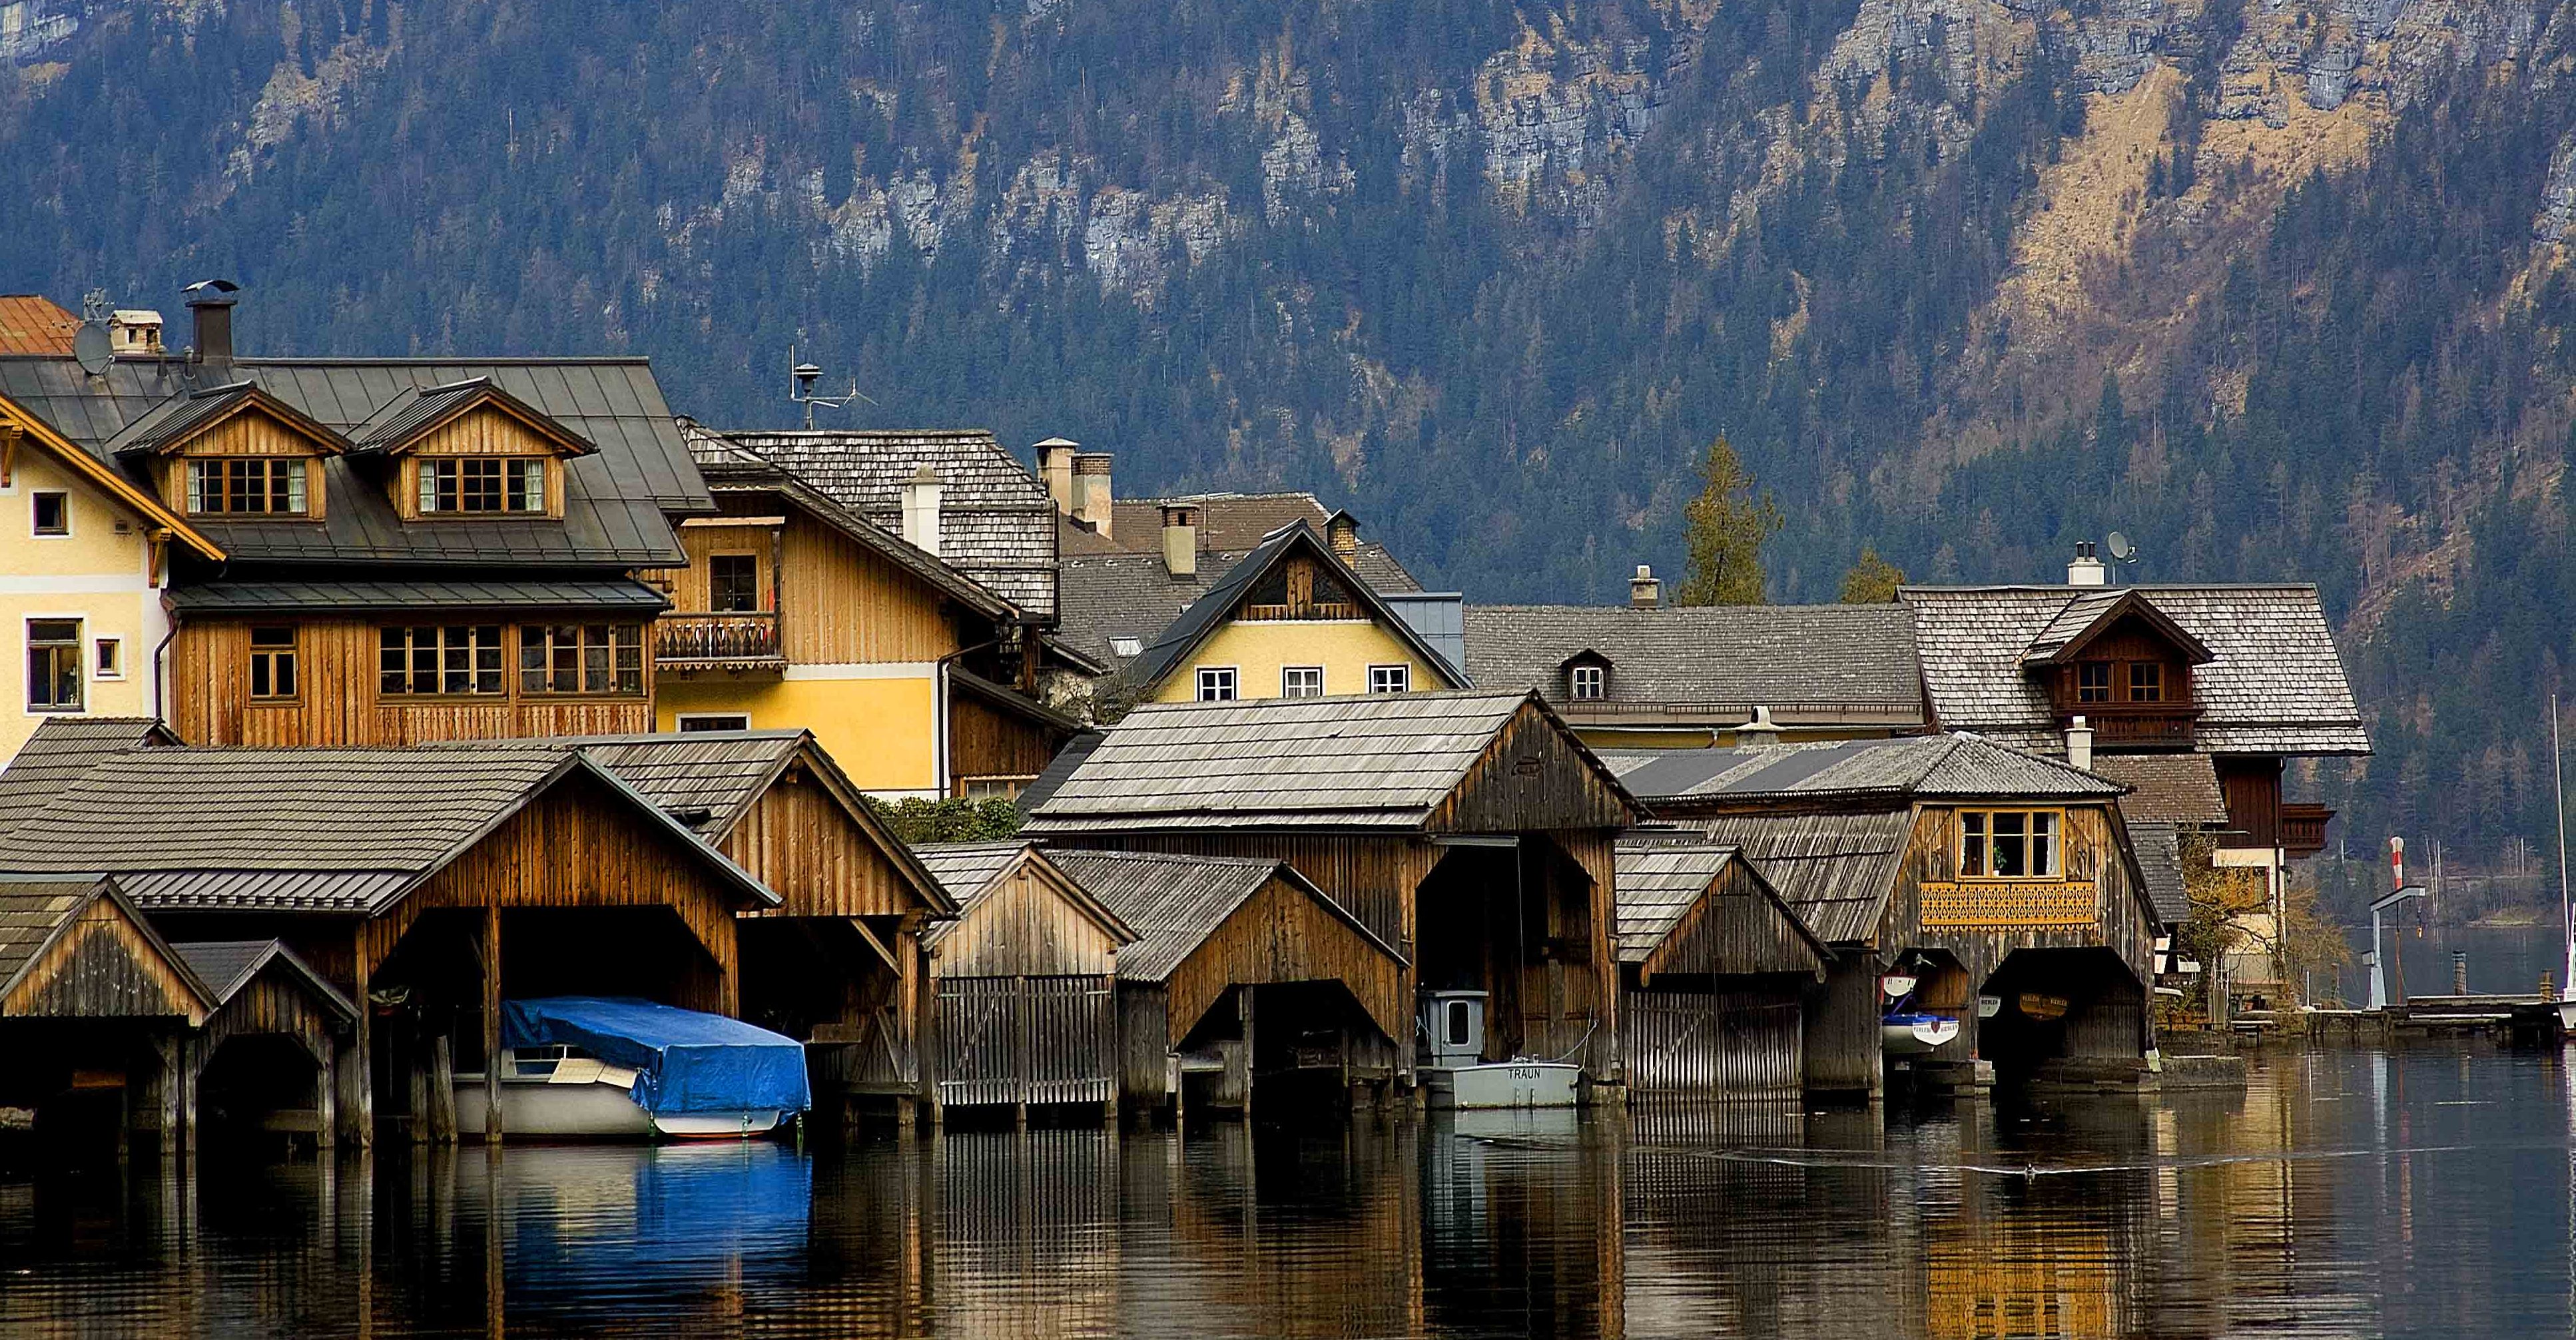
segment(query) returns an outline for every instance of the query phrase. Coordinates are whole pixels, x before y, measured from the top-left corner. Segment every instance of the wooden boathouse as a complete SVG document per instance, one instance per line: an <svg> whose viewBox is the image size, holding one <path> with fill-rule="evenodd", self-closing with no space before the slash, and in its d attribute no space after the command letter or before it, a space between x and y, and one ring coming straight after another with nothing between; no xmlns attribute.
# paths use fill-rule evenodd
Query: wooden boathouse
<svg viewBox="0 0 2576 1340"><path fill-rule="evenodd" d="M934 995L924 1055L930 1071L934 1118L950 1107L1008 1107L1023 1121L1031 1107L1090 1105L1114 1116L1118 1095L1116 1052L1116 962L1122 947L1136 941L1136 932L1029 842L925 844L914 851L958 905L955 917L935 924L924 934Z"/></svg>
<svg viewBox="0 0 2576 1340"><path fill-rule="evenodd" d="M1616 880L1613 839L1640 816L1627 790L1535 693L1472 691L1142 705L1032 786L1024 834L1067 846L1285 861L1353 915L1405 963L1402 994L1409 1002L1419 988L1475 989L1490 992L1489 1060L1524 1054L1578 1060L1597 1082L1619 1073L1617 974L1610 938ZM1409 1028L1385 1063L1409 1078L1415 1065Z"/></svg>
<svg viewBox="0 0 2576 1340"><path fill-rule="evenodd" d="M1622 779L1664 819L1743 853L1835 957L1807 1012L1807 1088L1877 1094L1887 1081L1883 1021L1897 1015L1956 1021L1956 1038L1898 1063L1930 1082L1969 1082L1975 1061L1991 1062L1999 1080L2139 1077L2153 1034L2146 1001L2158 921L2115 802L2126 788L2061 762L1961 734L1819 744L1621 754Z"/></svg>
<svg viewBox="0 0 2576 1340"><path fill-rule="evenodd" d="M930 1099L919 1047L929 981L923 939L929 927L956 914L957 906L931 871L868 807L864 797L808 731L776 730L595 737L566 741L680 821L779 896L778 906L743 909L735 927L742 958L741 1018L806 1043L811 1083L818 1102L836 1102L853 1114L861 1103Z"/></svg>
<svg viewBox="0 0 2576 1340"><path fill-rule="evenodd" d="M778 896L579 749L559 744L498 742L463 748L140 749L105 757L59 787L10 830L0 875L108 873L163 937L179 943L279 940L348 1001L367 1001L333 1070L338 1136L367 1141L379 1111L437 1133L456 1120L448 1077L497 1054L503 998L560 994L625 995L733 1015L742 990L735 913L779 906ZM495 1103L456 1124L498 1139L500 1114Z"/></svg>
<svg viewBox="0 0 2576 1340"><path fill-rule="evenodd" d="M1621 971L1624 1055L1631 1097L1796 1100L1804 1090L1804 996L1825 981L1832 954L1797 918L1757 869L1734 848L1642 832L1620 839L1617 850L1619 882L1615 948Z"/></svg>
<svg viewBox="0 0 2576 1340"><path fill-rule="evenodd" d="M31 1117L40 1130L146 1132L175 1140L186 1125L183 1106L189 1033L204 1025L214 1008L207 991L112 880L90 875L13 875L0 878L0 1057L0 1107Z"/></svg>
<svg viewBox="0 0 2576 1340"><path fill-rule="evenodd" d="M1395 1072L1383 1061L1412 1030L1402 957L1285 861L1108 851L1050 850L1046 858L1122 919L1139 937L1116 958L1121 1098L1131 1107L1185 1109L1190 1080L1201 1081L1203 1105L1248 1112L1256 1085L1289 1084L1343 1098L1356 1082L1383 1086Z"/></svg>

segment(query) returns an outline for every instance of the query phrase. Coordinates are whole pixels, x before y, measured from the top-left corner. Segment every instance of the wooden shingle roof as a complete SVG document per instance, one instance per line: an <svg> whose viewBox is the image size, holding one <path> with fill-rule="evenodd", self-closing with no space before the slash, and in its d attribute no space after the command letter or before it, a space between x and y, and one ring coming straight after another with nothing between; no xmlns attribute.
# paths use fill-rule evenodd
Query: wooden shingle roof
<svg viewBox="0 0 2576 1340"><path fill-rule="evenodd" d="M1899 728L1921 725L1924 715L1911 615L1894 605L1753 606L1468 606L1465 610L1468 668L1478 685L1537 689L1555 701L1566 694L1566 663L1588 651L1608 663L1606 703L1682 704L1750 718L1754 706L1768 707L1782 720L1811 715L1842 720L1857 717Z"/></svg>
<svg viewBox="0 0 2576 1340"><path fill-rule="evenodd" d="M2111 799L2122 793L2122 785L2054 760L1972 736L1952 734L1805 744L1617 752L1604 756L1629 790L1650 805L1871 798L1897 805L1915 799Z"/></svg>
<svg viewBox="0 0 2576 1340"><path fill-rule="evenodd" d="M216 1003L204 983L140 913L114 879L93 874L0 876L0 1012L82 1016L179 1016L198 1026ZM68 958L57 958L48 984L45 961L59 946L68 950ZM80 939L85 921L90 932L106 931L105 938ZM101 904L107 905L103 919L88 915ZM47 989L69 985L69 991Z"/></svg>
<svg viewBox="0 0 2576 1340"><path fill-rule="evenodd" d="M2019 747L2055 750L2063 744L2044 684L2029 672L2028 657L2056 649L2047 640L2073 637L2121 597L2135 596L2204 646L2212 658L2192 670L2192 699L2200 709L2195 748L2212 754L2357 755L2369 753L2369 740L2316 590L2308 585L2156 585L2105 590L2062 586L1906 587L1899 598L1912 613L1924 687L1936 718L1945 729L1978 732Z"/></svg>
<svg viewBox="0 0 2576 1340"><path fill-rule="evenodd" d="M0 995L24 973L31 962L78 910L107 885L105 881L92 876L40 878L0 878Z"/></svg>
<svg viewBox="0 0 2576 1340"><path fill-rule="evenodd" d="M1869 813L1733 814L1693 820L1686 825L1712 844L1734 848L1751 860L1815 938L1828 945L1865 944L1874 938L1901 866L1915 820L1910 808Z"/></svg>
<svg viewBox="0 0 2576 1340"><path fill-rule="evenodd" d="M2128 822L2128 829L2141 880L2159 920L2169 926L2189 920L2190 909L2181 863L2179 826L2170 822Z"/></svg>
<svg viewBox="0 0 2576 1340"><path fill-rule="evenodd" d="M1031 842L1014 839L997 841L921 844L911 848L915 856L945 889L956 910L955 918L932 923L923 934L924 945L936 946L981 903L1001 888L1008 876L1030 865L1042 880L1107 931L1122 946L1133 942L1138 934L1118 914Z"/></svg>
<svg viewBox="0 0 2576 1340"><path fill-rule="evenodd" d="M2121 814L2131 822L2161 822L2224 828L2229 819L2211 755L2196 753L2151 754L2096 755L2091 771L2131 789L2120 801Z"/></svg>
<svg viewBox="0 0 2576 1340"><path fill-rule="evenodd" d="M1741 879L1735 888L1750 891L1750 899L1724 908L1736 921L1720 927L1724 958L1704 966L1719 973L1821 972L1830 954L1755 866L1736 849L1662 832L1623 834L1615 848L1617 899L1614 911L1613 952L1619 962L1651 968L1680 932L1694 923L1693 912L1709 915L1703 900L1719 896L1716 886L1731 874Z"/></svg>
<svg viewBox="0 0 2576 1340"><path fill-rule="evenodd" d="M1403 957L1287 863L1271 860L1049 848L1046 857L1128 924L1138 939L1118 952L1118 976L1125 980L1162 983L1239 908L1273 878L1284 879L1398 964Z"/></svg>
<svg viewBox="0 0 2576 1340"><path fill-rule="evenodd" d="M49 803L55 794L103 760L137 749L175 747L181 742L155 718L91 716L46 717L0 772L0 834L5 834Z"/></svg>

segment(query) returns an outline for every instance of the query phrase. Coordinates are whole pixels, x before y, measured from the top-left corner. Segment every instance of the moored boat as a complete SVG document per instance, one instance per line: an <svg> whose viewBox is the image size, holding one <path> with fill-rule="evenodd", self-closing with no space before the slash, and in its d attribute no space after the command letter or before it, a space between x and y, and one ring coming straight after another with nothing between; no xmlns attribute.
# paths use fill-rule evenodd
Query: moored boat
<svg viewBox="0 0 2576 1340"><path fill-rule="evenodd" d="M1882 1018L1883 1050L1890 1055L1916 1055L1927 1054L1954 1040L1960 1032L1960 1022L1955 1018L1927 1013L1909 1013L1888 1014Z"/></svg>
<svg viewBox="0 0 2576 1340"><path fill-rule="evenodd" d="M627 998L556 997L504 1002L499 1100L505 1136L608 1139L684 1138L745 1138L766 1134L811 1105L803 1047L792 1039L728 1017ZM454 1087L461 1125L473 1130L486 1103L487 1074L459 1073Z"/></svg>

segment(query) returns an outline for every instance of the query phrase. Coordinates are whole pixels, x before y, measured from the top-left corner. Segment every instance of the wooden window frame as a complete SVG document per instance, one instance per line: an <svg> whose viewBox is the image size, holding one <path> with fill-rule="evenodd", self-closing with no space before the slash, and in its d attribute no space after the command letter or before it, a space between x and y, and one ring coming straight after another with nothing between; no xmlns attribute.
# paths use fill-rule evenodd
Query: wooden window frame
<svg viewBox="0 0 2576 1340"><path fill-rule="evenodd" d="M99 681L120 682L126 678L123 638L119 636L106 636L91 639L92 657L90 672L92 678Z"/></svg>
<svg viewBox="0 0 2576 1340"><path fill-rule="evenodd" d="M589 621L579 623L519 625L517 653L518 696L527 699L558 700L580 698L628 700L646 697L650 686L649 666L645 654L645 626L639 622ZM590 688L594 649L598 652L607 688ZM578 678L580 687L556 688L555 680L568 674ZM619 687L622 677L631 670L634 688ZM568 648L559 635L572 634Z"/></svg>
<svg viewBox="0 0 2576 1340"><path fill-rule="evenodd" d="M1410 679L1411 666L1407 663L1372 664L1367 668L1368 682L1368 692L1372 694L1397 694L1411 692ZM1395 687L1381 687L1382 679L1392 681Z"/></svg>
<svg viewBox="0 0 2576 1340"><path fill-rule="evenodd" d="M248 700L257 705L286 705L300 701L300 634L294 625L254 625L247 630L248 644L247 660ZM261 643L262 633L285 633L285 643ZM270 691L259 689L264 671ZM277 691L281 677L286 685L283 692ZM381 675L381 637L379 647Z"/></svg>
<svg viewBox="0 0 2576 1340"><path fill-rule="evenodd" d="M752 729L749 714L744 712L706 712L702 713L679 713L674 716L674 730L679 733L687 733L707 731L746 731ZM735 724L709 724L718 722Z"/></svg>
<svg viewBox="0 0 2576 1340"><path fill-rule="evenodd" d="M2131 661L2128 666L2125 702L2143 705L2162 705L2168 701L2165 691L2166 677L2164 664L2152 661Z"/></svg>
<svg viewBox="0 0 2576 1340"><path fill-rule="evenodd" d="M2113 662L2104 660L2078 662L2075 672L2075 701L2080 705L2108 705L2112 703L2116 676ZM2098 670L2102 678L2099 686L2085 683L2087 674ZM2090 696L2098 690L2099 696Z"/></svg>
<svg viewBox="0 0 2576 1340"><path fill-rule="evenodd" d="M1239 666L1204 666L1195 668L1195 702L1223 702L1240 700L1240 679ZM1220 686L1215 679L1222 675L1221 694L1212 693L1211 689Z"/></svg>
<svg viewBox="0 0 2576 1340"><path fill-rule="evenodd" d="M727 551L710 554L708 561L708 611L712 613L763 613L763 584L761 580L762 557L753 551ZM739 561L749 563L749 605L737 608L722 604L723 586L719 579L717 564Z"/></svg>
<svg viewBox="0 0 2576 1340"><path fill-rule="evenodd" d="M78 616L28 615L23 622L26 657L25 710L30 715L75 715L86 711L88 676L85 663L85 619ZM67 655L71 667L72 694L68 701L39 701L37 694L40 683L49 689L59 681L61 659ZM70 634L38 638L38 625L69 625ZM40 654L48 667L40 676L38 669Z"/></svg>
<svg viewBox="0 0 2576 1340"><path fill-rule="evenodd" d="M32 538L47 540L73 538L71 495L67 489L30 490L30 525ZM59 508L57 525L49 529L44 523L43 513L49 499Z"/></svg>
<svg viewBox="0 0 2576 1340"><path fill-rule="evenodd" d="M454 623L450 624L388 624L379 628L378 697L410 702L441 700L489 701L510 699L507 624ZM438 689L387 688L385 663L386 633L403 636L403 668L396 672L409 681L422 673L417 663L422 648L418 633L434 634L428 644L434 662L428 673L437 677ZM459 673L447 664L450 651L462 651L469 661L462 672L470 682L484 674L482 640L472 635L487 630L491 632L490 647L498 688L487 690L475 688L455 689L447 687L450 676ZM450 634L466 635L459 645L450 647Z"/></svg>
<svg viewBox="0 0 2576 1340"><path fill-rule="evenodd" d="M1302 665L1298 666L1283 666L1281 672L1281 698L1310 698L1326 696L1325 667L1318 665ZM1311 690L1291 683L1291 675L1312 675Z"/></svg>
<svg viewBox="0 0 2576 1340"><path fill-rule="evenodd" d="M1570 667L1568 673L1568 701L1592 702L1607 701L1608 668L1598 663L1582 663Z"/></svg>
<svg viewBox="0 0 2576 1340"><path fill-rule="evenodd" d="M559 515L554 499L560 487L552 478L555 462L543 456L460 455L414 457L410 474L410 509L417 517L440 520L550 518ZM488 493L498 506L466 506L468 466L491 467L492 479L476 482L475 497ZM530 481L534 481L534 507L528 506ZM452 475L452 485L441 479L442 472ZM439 506L443 500L454 505Z"/></svg>
<svg viewBox="0 0 2576 1340"><path fill-rule="evenodd" d="M2061 807L2035 806L1992 806L1955 810L1958 831L1953 850L1957 880L1972 883L2063 883L2067 878L2067 814ZM2042 836L2039 820L2046 819L2045 849L2053 868L2045 872L2002 875L1991 873L1993 848L1999 838L1994 821L1998 815L2012 815L2022 819L2022 830L2017 839L2024 844L2024 864L2029 865L2032 848Z"/></svg>
<svg viewBox="0 0 2576 1340"><path fill-rule="evenodd" d="M189 516L231 518L308 520L316 517L310 457L270 455L205 455L184 457L180 462L183 508ZM230 505L239 500L255 497L262 504L256 507ZM255 471L258 477L255 483L235 477Z"/></svg>

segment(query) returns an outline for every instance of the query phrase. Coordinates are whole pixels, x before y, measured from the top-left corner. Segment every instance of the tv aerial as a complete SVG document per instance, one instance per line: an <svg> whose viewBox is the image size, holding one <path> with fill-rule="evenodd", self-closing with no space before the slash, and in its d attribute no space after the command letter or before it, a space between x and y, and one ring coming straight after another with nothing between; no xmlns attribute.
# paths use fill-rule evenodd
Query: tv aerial
<svg viewBox="0 0 2576 1340"><path fill-rule="evenodd" d="M804 406L804 430L814 431L814 410L817 405L838 410L857 400L872 405L878 403L858 391L854 375L846 392L836 395L817 395L813 390L823 371L820 366L799 359L796 345L791 344L789 359L791 378L791 402Z"/></svg>

